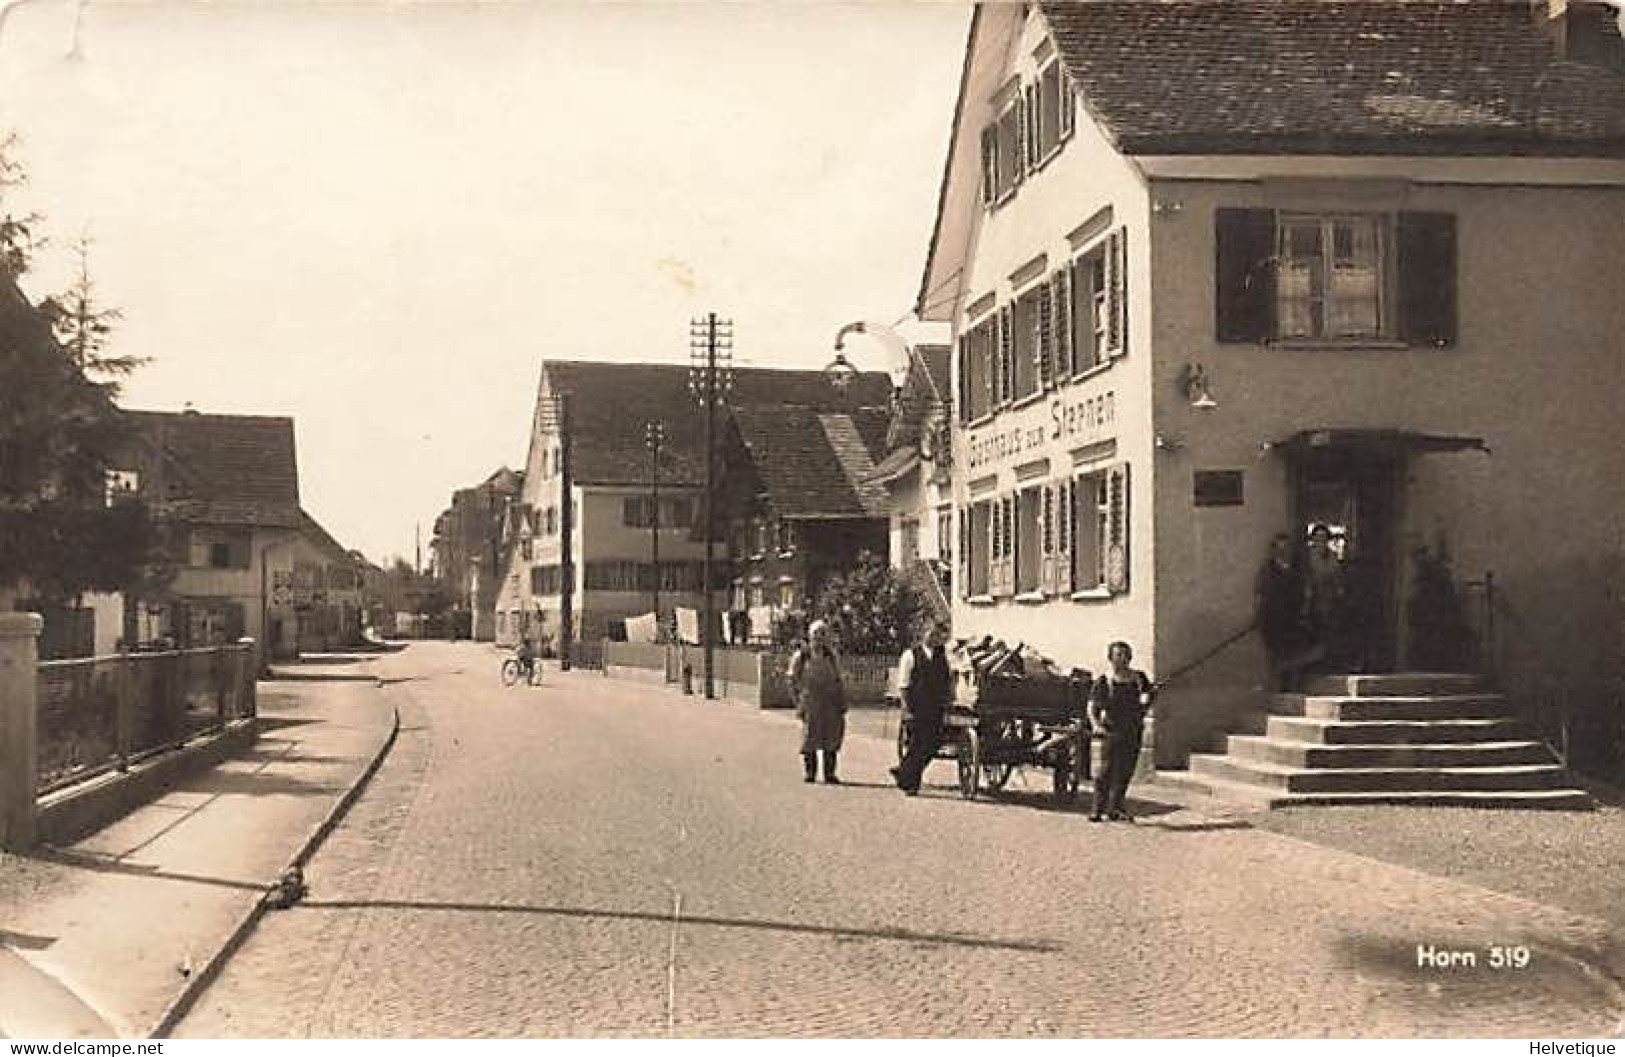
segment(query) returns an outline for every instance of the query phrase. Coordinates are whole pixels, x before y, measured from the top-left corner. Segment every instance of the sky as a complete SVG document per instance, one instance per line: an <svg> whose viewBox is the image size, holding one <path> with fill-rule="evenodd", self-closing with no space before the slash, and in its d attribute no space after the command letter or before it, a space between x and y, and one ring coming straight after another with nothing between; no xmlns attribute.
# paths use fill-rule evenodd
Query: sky
<svg viewBox="0 0 1625 1057"><path fill-rule="evenodd" d="M50 243L23 284L36 298L67 286L70 244L83 233L93 240L91 267L103 302L124 312L112 351L152 359L126 385L126 407L295 417L302 504L340 540L376 561L412 552L455 489L477 483L500 465L523 466L540 363L545 358L686 362L689 317L712 309L734 320L738 363L822 367L838 327L858 318L891 324L908 313L919 287L949 135L970 8L946 3L421 4L272 2L103 4L58 0L13 0L0 21L0 128L17 132L29 182L16 201L43 214ZM890 367L882 342L857 338L847 352L864 369Z"/></svg>

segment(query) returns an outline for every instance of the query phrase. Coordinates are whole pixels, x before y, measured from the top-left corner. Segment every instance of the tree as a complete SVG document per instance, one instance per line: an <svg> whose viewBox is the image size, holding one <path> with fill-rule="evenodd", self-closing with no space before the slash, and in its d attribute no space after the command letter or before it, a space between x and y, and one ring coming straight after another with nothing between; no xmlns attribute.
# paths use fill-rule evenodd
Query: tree
<svg viewBox="0 0 1625 1057"><path fill-rule="evenodd" d="M55 336L70 363L114 399L120 394L123 380L148 361L144 358L127 355L109 355L109 342L114 326L123 317L120 310L103 306L98 298L89 263L92 240L83 234L72 246L76 267L68 289L61 294L45 299L40 307L50 322Z"/></svg>
<svg viewBox="0 0 1625 1057"><path fill-rule="evenodd" d="M868 551L860 552L852 569L829 580L818 594L812 608L812 617L824 620L829 626L836 649L843 653L856 655L897 654L908 644L927 608L917 592L882 558Z"/></svg>
<svg viewBox="0 0 1625 1057"><path fill-rule="evenodd" d="M32 305L17 284L40 241L34 233L39 217L12 213L5 196L26 181L14 154L15 136L0 137L0 594L28 593L44 603L70 603L88 590L123 590L149 576L160 560L157 536L142 505L110 496L108 472L129 440L129 428L113 401L117 379L106 377L133 369L137 363L106 355L107 343L115 313L95 305L87 266L82 259L80 311L96 327L82 335L84 362L62 345L56 327L64 314L54 301L47 306ZM100 381L87 374L87 368L104 376ZM72 290L63 303L74 303Z"/></svg>

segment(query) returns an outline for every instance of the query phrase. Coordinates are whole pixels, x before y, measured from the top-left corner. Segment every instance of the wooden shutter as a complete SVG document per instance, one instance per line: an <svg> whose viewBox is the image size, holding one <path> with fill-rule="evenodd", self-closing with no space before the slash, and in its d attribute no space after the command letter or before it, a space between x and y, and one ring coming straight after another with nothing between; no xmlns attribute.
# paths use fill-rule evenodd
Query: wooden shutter
<svg viewBox="0 0 1625 1057"><path fill-rule="evenodd" d="M1040 588L1051 595L1057 591L1057 585L1056 492L1054 486L1046 484L1041 487L1040 528L1041 557Z"/></svg>
<svg viewBox="0 0 1625 1057"><path fill-rule="evenodd" d="M1072 354L1070 287L1070 267L1063 267L1050 278L1050 303L1052 310L1051 334L1052 350L1052 379L1056 381L1069 377L1073 373Z"/></svg>
<svg viewBox="0 0 1625 1057"><path fill-rule="evenodd" d="M1035 369L1038 390L1048 389L1054 384L1055 376L1052 368L1054 356L1054 331L1052 315L1052 294L1050 285L1047 281L1038 285L1036 304L1036 340L1034 348Z"/></svg>
<svg viewBox="0 0 1625 1057"><path fill-rule="evenodd" d="M1403 212L1398 217L1397 252L1400 336L1411 344L1446 347L1455 343L1457 331L1457 257L1455 216L1447 213Z"/></svg>
<svg viewBox="0 0 1625 1057"><path fill-rule="evenodd" d="M1040 151L1039 123L1041 103L1035 86L1029 84L1024 91L1025 119L1023 133L1025 137L1025 164L1029 170L1036 169Z"/></svg>
<svg viewBox="0 0 1625 1057"><path fill-rule="evenodd" d="M960 507L958 511L958 559L956 564L958 572L958 594L960 598L968 597L971 582L970 571L970 558L971 554L970 537L971 512L969 507Z"/></svg>
<svg viewBox="0 0 1625 1057"><path fill-rule="evenodd" d="M1063 67L1059 72L1060 83L1059 88L1059 110L1058 121L1061 139L1065 139L1073 133L1075 124L1075 94L1068 75Z"/></svg>
<svg viewBox="0 0 1625 1057"><path fill-rule="evenodd" d="M1107 580L1106 587L1114 594L1126 593L1129 589L1130 549L1130 501L1129 468L1127 463L1118 463L1107 470Z"/></svg>
<svg viewBox="0 0 1625 1057"><path fill-rule="evenodd" d="M974 329L960 335L957 360L957 376L956 397L958 404L958 420L963 425L969 421L969 406L970 378L969 369L972 355L973 337L975 333Z"/></svg>
<svg viewBox="0 0 1625 1057"><path fill-rule="evenodd" d="M1273 211L1254 209L1218 209L1215 216L1216 262L1215 280L1216 339L1222 342L1261 342L1272 335L1275 327L1275 291L1276 219Z"/></svg>
<svg viewBox="0 0 1625 1057"><path fill-rule="evenodd" d="M998 308L998 323L999 337L997 361L996 403L1001 405L1011 400L1013 391L1014 335L1012 306L1006 305Z"/></svg>
<svg viewBox="0 0 1625 1057"><path fill-rule="evenodd" d="M981 136L982 185L981 193L984 205L991 205L997 197L997 166L998 154L997 123L984 127Z"/></svg>
<svg viewBox="0 0 1625 1057"><path fill-rule="evenodd" d="M1056 486L1056 572L1055 589L1058 594L1066 595L1072 592L1072 539L1076 514L1073 481L1069 478Z"/></svg>
<svg viewBox="0 0 1625 1057"><path fill-rule="evenodd" d="M1106 345L1102 359L1121 355L1126 349L1126 280L1125 255L1126 229L1118 228L1110 233L1104 246L1106 282Z"/></svg>
<svg viewBox="0 0 1625 1057"><path fill-rule="evenodd" d="M1028 164L1030 138L1027 133L1028 109L1024 95L1018 94L1014 100L1015 158L1011 170L1012 187L1023 182Z"/></svg>

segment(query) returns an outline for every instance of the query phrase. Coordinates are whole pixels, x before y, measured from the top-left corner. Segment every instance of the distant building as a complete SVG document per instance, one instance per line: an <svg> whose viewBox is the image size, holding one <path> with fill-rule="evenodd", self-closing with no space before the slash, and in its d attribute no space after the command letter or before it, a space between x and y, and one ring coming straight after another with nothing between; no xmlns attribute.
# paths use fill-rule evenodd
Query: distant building
<svg viewBox="0 0 1625 1057"><path fill-rule="evenodd" d="M300 652L329 652L352 647L360 643L364 609L364 581L362 568L351 554L305 511L301 510L299 535L292 547L294 557L292 584L297 646Z"/></svg>
<svg viewBox="0 0 1625 1057"><path fill-rule="evenodd" d="M466 633L476 640L489 641L495 639L496 590L503 557L510 506L517 501L523 484L523 475L503 466L478 485L454 492L451 505L436 518L431 546L433 573L451 599L454 613L466 614L454 620L466 626Z"/></svg>
<svg viewBox="0 0 1625 1057"><path fill-rule="evenodd" d="M690 390L687 365L544 361L520 501L513 509L508 559L501 589L496 631L499 642L514 642L528 627L549 638L558 636L565 587L569 589L577 637L591 639L610 633L619 621L653 611L657 592L662 620L670 621L674 607L702 608L703 551L704 415ZM755 484L729 476L725 466L761 465L759 460L723 454L731 436L730 416L740 408L802 409L798 413L839 412L852 407L885 407L892 387L885 374L863 374L840 392L822 372L738 368L717 419L719 512L735 512L755 501ZM718 517L712 590L718 612L727 610L732 577L727 560L727 516ZM646 425L662 424L658 511L654 499L656 468L646 440ZM568 398L568 468L555 406L557 397ZM569 512L568 565L564 524ZM832 449L820 426L827 458ZM659 564L654 557L658 522Z"/></svg>
<svg viewBox="0 0 1625 1057"><path fill-rule="evenodd" d="M927 598L938 617L947 621L951 594L954 515L951 486L952 454L951 427L951 350L945 346L920 345L910 348L908 369L896 398L885 440L885 454L868 478L888 491L890 562Z"/></svg>
<svg viewBox="0 0 1625 1057"><path fill-rule="evenodd" d="M770 637L773 622L788 612L805 610L831 576L850 569L858 555L867 552L884 559L887 551L888 501L885 488L872 479L876 455L883 453L889 414L884 402L868 407L849 402L861 397L881 400L889 385L851 396L816 390L819 404L742 404L732 409L732 436L725 450L731 487L722 514L732 562L729 609L737 639L739 613L747 617L750 638Z"/></svg>
<svg viewBox="0 0 1625 1057"><path fill-rule="evenodd" d="M228 643L246 634L262 644L270 657L294 657L301 647L329 649L352 642L361 603L361 581L352 557L300 507L293 419L284 417L207 414L188 412L127 411L135 435L112 477L147 505L166 543L174 574L167 585L127 603L123 638L131 647L159 643L187 647Z"/></svg>

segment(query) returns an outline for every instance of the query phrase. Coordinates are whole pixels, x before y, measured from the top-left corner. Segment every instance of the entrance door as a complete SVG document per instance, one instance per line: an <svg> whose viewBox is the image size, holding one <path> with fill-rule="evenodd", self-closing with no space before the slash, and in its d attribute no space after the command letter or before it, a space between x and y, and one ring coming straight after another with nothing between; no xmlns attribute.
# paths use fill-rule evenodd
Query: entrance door
<svg viewBox="0 0 1625 1057"><path fill-rule="evenodd" d="M1324 526L1330 534L1330 549L1338 565L1341 596L1325 636L1326 655L1319 666L1326 672L1391 672L1397 660L1398 488L1403 461L1398 453L1338 446L1298 451L1293 470L1294 529L1299 545L1307 549L1316 526Z"/></svg>

